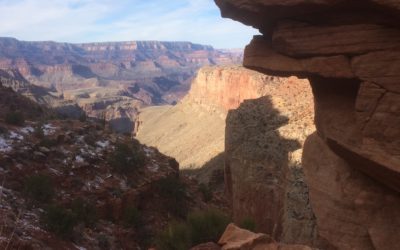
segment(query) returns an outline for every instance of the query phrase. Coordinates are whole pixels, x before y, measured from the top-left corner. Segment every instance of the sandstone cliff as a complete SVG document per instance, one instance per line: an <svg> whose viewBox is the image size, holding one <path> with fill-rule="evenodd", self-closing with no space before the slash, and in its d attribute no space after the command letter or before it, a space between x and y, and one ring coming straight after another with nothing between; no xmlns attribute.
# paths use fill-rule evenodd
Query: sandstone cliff
<svg viewBox="0 0 400 250"><path fill-rule="evenodd" d="M192 88L188 94L181 102L174 106L154 107L147 108L140 111L138 132L136 137L143 143L157 147L160 151L177 159L182 168L197 168L224 152L225 128L225 120L228 110L237 108L243 100L261 97L280 88L284 89L283 85L288 84L295 79L290 79L274 77L268 77L253 71L248 70L241 67L206 67L200 69L192 84Z"/></svg>
<svg viewBox="0 0 400 250"><path fill-rule="evenodd" d="M315 223L308 199L308 189L304 179L301 161L302 149L305 139L316 130L313 123L313 102L311 90L308 81L291 77L280 83L267 85L268 89L265 96L252 100L246 100L235 110L230 111L226 120L225 161L225 167L226 187L231 200L234 222L239 224L249 219L255 222L257 231L267 233L282 242L312 244L315 240Z"/></svg>
<svg viewBox="0 0 400 250"><path fill-rule="evenodd" d="M400 227L399 214L400 167L399 84L399 59L400 37L399 20L400 6L398 1L369 0L364 2L333 0L311 1L285 1L263 0L254 1L238 0L216 0L224 16L235 19L259 29L262 35L254 38L245 51L244 66L266 73L280 75L289 75L293 74L306 77L310 80L315 100L315 121L318 132L307 139L304 150L303 167L310 192L310 199L317 221L319 234L332 248L347 249L398 249L399 231L392 229Z"/></svg>

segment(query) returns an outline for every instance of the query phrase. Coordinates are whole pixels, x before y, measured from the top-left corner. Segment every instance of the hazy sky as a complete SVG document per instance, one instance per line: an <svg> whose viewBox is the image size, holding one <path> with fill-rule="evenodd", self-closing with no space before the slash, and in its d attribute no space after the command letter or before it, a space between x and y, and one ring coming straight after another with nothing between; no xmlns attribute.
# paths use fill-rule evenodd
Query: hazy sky
<svg viewBox="0 0 400 250"><path fill-rule="evenodd" d="M51 40L63 42L125 41L130 40L153 40L176 41L189 41L197 43L212 45L217 48L240 48L246 45L257 31L240 23L221 18L219 10L213 0L0 0L0 36L14 37L21 40Z"/></svg>

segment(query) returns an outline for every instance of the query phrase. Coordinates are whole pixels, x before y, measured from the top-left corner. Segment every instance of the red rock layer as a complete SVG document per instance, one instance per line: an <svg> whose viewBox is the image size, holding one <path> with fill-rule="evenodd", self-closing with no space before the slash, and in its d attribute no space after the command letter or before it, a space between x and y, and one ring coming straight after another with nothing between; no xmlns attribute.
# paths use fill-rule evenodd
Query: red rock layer
<svg viewBox="0 0 400 250"><path fill-rule="evenodd" d="M296 75L308 77L312 85L315 101L315 121L317 128L317 134L309 138L303 157L303 165L310 190L310 198L317 220L320 234L333 247L341 249L394 249L398 247L395 238L400 238L400 233L392 228L400 226L400 221L387 219L399 217L400 165L400 65L400 32L399 21L400 5L398 1L371 0L360 2L356 1L326 0L317 1L291 0L284 1L266 0L249 1L245 0L216 0L222 11L223 16L227 16L258 28L263 35L254 38L245 51L244 66L264 72L279 75ZM385 212L377 213L375 203L379 203Z"/></svg>

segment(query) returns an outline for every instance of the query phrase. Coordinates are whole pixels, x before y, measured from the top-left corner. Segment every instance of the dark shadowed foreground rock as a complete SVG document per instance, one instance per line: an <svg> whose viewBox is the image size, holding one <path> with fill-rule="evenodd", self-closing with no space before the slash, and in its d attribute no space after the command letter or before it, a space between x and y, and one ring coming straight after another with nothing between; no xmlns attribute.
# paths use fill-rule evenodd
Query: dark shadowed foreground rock
<svg viewBox="0 0 400 250"><path fill-rule="evenodd" d="M392 229L400 227L399 193L400 189L400 30L400 1L372 0L363 1L323 0L316 1L296 0L279 1L271 0L215 0L223 15L253 26L259 29L262 35L255 37L245 50L244 66L266 73L278 75L295 75L309 78L312 87L315 101L315 122L318 132L308 139L303 157L303 166L310 191L310 199L317 221L319 235L333 248L346 249L397 249L398 245L395 239L400 237L400 232Z"/></svg>

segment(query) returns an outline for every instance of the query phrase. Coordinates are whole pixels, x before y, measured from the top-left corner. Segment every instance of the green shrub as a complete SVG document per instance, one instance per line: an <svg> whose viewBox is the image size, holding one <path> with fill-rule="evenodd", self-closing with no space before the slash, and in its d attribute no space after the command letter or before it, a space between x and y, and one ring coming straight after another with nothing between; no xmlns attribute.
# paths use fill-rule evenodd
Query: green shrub
<svg viewBox="0 0 400 250"><path fill-rule="evenodd" d="M146 156L140 147L133 144L131 145L120 143L116 145L116 146L114 151L108 160L110 165L112 166L114 170L118 172L123 174L127 174L131 173L144 165L146 160Z"/></svg>
<svg viewBox="0 0 400 250"><path fill-rule="evenodd" d="M204 202L208 202L212 200L213 196L213 193L210 187L203 183L202 182L199 186L199 190L202 194L203 196L203 200Z"/></svg>
<svg viewBox="0 0 400 250"><path fill-rule="evenodd" d="M110 248L110 244L108 239L106 235L102 234L97 237L97 239L98 245L100 249L105 250L111 249Z"/></svg>
<svg viewBox="0 0 400 250"><path fill-rule="evenodd" d="M191 236L192 246L206 242L217 242L223 233L230 221L229 217L220 212L216 210L210 210L206 211L196 212L189 214L187 221L189 225Z"/></svg>
<svg viewBox="0 0 400 250"><path fill-rule="evenodd" d="M8 129L6 127L0 126L0 134L4 134L8 133Z"/></svg>
<svg viewBox="0 0 400 250"><path fill-rule="evenodd" d="M34 129L34 136L39 139L43 139L44 137L43 124L40 123L36 125Z"/></svg>
<svg viewBox="0 0 400 250"><path fill-rule="evenodd" d="M190 214L185 222L179 223L175 222L171 223L168 227L157 236L155 242L158 250L186 250L195 245L211 241L216 242L220 238L230 221L229 218L219 211L213 210L196 212Z"/></svg>
<svg viewBox="0 0 400 250"><path fill-rule="evenodd" d="M192 245L191 240L190 231L187 225L182 223L175 222L167 226L169 227L163 231L158 235L156 239L156 243L157 249L162 250L185 250L189 249Z"/></svg>
<svg viewBox="0 0 400 250"><path fill-rule="evenodd" d="M83 113L79 116L78 120L81 122L86 122L87 120L87 115L84 113Z"/></svg>
<svg viewBox="0 0 400 250"><path fill-rule="evenodd" d="M250 231L253 231L254 232L256 228L256 224L254 220L251 218L246 218L242 220L239 226L244 229L246 229Z"/></svg>
<svg viewBox="0 0 400 250"><path fill-rule="evenodd" d="M78 224L75 216L72 212L68 210L63 207L56 205L50 205L45 209L44 213L41 218L41 222L47 230L48 230L63 238L68 238L72 237L74 227Z"/></svg>
<svg viewBox="0 0 400 250"><path fill-rule="evenodd" d="M160 179L160 180L156 182L156 186L157 192L161 197L162 201L169 212L176 216L184 218L187 214L187 200L186 191L187 187L185 183L181 182L180 178L170 177Z"/></svg>
<svg viewBox="0 0 400 250"><path fill-rule="evenodd" d="M123 221L125 225L130 227L139 228L142 224L141 216L140 212L136 207L132 206L129 206L125 208L123 214Z"/></svg>
<svg viewBox="0 0 400 250"><path fill-rule="evenodd" d="M59 143L57 139L45 138L44 138L39 142L39 146L41 146L49 148L57 146Z"/></svg>
<svg viewBox="0 0 400 250"><path fill-rule="evenodd" d="M8 124L19 126L20 126L24 125L25 121L25 119L22 113L18 112L10 112L6 114L5 121Z"/></svg>
<svg viewBox="0 0 400 250"><path fill-rule="evenodd" d="M97 221L97 217L96 210L94 206L88 202L80 198L73 200L71 204L71 209L74 216L78 223L83 223L86 225L85 226L89 227L93 226L96 222Z"/></svg>
<svg viewBox="0 0 400 250"><path fill-rule="evenodd" d="M52 181L50 177L45 175L34 175L29 177L25 180L24 189L24 193L26 197L32 201L40 203L47 203L51 201L54 195L54 190Z"/></svg>

